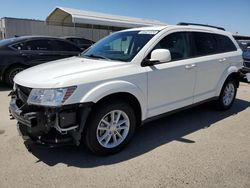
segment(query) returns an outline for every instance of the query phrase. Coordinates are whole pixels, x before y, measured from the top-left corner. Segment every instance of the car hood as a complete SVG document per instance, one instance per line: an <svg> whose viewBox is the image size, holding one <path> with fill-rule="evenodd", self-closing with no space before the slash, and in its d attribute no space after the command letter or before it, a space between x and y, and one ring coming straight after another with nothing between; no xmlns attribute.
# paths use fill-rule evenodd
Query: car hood
<svg viewBox="0 0 250 188"><path fill-rule="evenodd" d="M114 71L122 66L126 66L128 63L121 62L117 61L101 60L97 59L90 59L78 57L65 58L67 59L58 60L36 66L25 70L16 75L14 79L15 83L20 85L32 88L45 88L66 87L72 85L76 85L81 84L87 81L92 79L93 81L98 78L98 76L108 70L109 73L113 71L109 69L114 69Z"/></svg>
<svg viewBox="0 0 250 188"><path fill-rule="evenodd" d="M250 60L250 51L245 51L247 52L243 52L243 59Z"/></svg>

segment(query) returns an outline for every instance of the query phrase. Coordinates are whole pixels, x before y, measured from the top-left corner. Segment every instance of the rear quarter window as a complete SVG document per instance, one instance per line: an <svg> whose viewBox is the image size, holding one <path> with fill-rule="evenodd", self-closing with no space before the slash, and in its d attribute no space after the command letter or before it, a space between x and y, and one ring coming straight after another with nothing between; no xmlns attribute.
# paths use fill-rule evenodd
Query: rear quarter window
<svg viewBox="0 0 250 188"><path fill-rule="evenodd" d="M232 41L228 36L220 35L216 34L215 37L219 45L220 49L220 53L228 52L232 51L236 51L237 49L233 42Z"/></svg>
<svg viewBox="0 0 250 188"><path fill-rule="evenodd" d="M80 49L74 45L68 42L63 41L59 40L55 40L54 43L56 44L54 48L54 51L71 51L80 52Z"/></svg>

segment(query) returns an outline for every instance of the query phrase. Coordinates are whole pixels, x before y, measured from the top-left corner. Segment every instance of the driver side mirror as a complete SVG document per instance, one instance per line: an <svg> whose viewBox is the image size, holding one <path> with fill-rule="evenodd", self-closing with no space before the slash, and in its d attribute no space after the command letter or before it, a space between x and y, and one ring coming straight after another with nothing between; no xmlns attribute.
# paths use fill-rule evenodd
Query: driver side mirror
<svg viewBox="0 0 250 188"><path fill-rule="evenodd" d="M142 62L142 66L151 66L155 64L163 63L171 61L171 54L169 50L167 49L156 49L151 52L151 59L146 59Z"/></svg>

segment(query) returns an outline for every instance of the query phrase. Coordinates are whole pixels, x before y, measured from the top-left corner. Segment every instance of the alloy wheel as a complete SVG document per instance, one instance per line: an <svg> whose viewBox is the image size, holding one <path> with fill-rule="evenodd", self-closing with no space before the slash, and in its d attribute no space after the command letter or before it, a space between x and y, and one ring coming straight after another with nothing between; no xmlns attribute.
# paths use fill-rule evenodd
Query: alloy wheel
<svg viewBox="0 0 250 188"><path fill-rule="evenodd" d="M103 117L99 123L97 128L96 135L98 141L100 145L106 148L113 148L119 145L125 140L128 135L130 126L130 121L128 116L124 111L118 110L113 110L108 113Z"/></svg>

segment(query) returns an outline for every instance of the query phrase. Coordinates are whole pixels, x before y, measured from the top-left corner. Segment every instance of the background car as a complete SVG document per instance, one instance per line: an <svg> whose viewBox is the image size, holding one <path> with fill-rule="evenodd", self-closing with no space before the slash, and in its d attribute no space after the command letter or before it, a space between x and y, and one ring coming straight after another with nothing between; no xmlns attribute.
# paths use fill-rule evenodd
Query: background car
<svg viewBox="0 0 250 188"><path fill-rule="evenodd" d="M250 68L250 41L247 45L247 47L245 51L243 52L244 66Z"/></svg>
<svg viewBox="0 0 250 188"><path fill-rule="evenodd" d="M72 43L66 40L58 38L38 36L22 36L24 37L19 37L2 40L0 42L0 79L9 85L13 85L13 79L15 75L26 68L50 61L78 55L82 51L79 47Z"/></svg>
<svg viewBox="0 0 250 188"><path fill-rule="evenodd" d="M244 66L250 68L250 36L234 35L233 36L238 43L243 52L243 54Z"/></svg>
<svg viewBox="0 0 250 188"><path fill-rule="evenodd" d="M74 43L75 44L83 51L85 50L95 43L95 42L84 38L72 37L64 37L64 39L68 40Z"/></svg>

